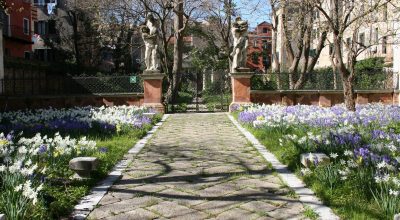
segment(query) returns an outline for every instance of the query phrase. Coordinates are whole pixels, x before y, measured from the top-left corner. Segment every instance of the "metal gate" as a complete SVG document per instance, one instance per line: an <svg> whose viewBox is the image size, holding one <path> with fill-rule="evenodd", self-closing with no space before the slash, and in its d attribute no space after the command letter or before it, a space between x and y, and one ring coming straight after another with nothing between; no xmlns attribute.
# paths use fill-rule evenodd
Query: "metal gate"
<svg viewBox="0 0 400 220"><path fill-rule="evenodd" d="M230 77L226 74L222 72L218 73L185 72L182 76L182 82L180 91L178 92L178 96L174 103L168 103L167 108L167 112L171 113L194 112L221 112L228 111L232 99Z"/></svg>

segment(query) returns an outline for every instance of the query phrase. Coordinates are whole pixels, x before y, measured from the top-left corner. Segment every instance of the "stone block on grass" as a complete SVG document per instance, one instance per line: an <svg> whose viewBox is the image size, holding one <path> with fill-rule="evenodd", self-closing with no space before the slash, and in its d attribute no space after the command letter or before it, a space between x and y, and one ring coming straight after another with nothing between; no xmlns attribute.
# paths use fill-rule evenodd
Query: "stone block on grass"
<svg viewBox="0 0 400 220"><path fill-rule="evenodd" d="M5 214L0 214L0 220L6 220L6 218Z"/></svg>
<svg viewBox="0 0 400 220"><path fill-rule="evenodd" d="M90 178L90 173L95 170L96 170L98 165L99 161L97 158L93 157L76 157L78 158L73 158L69 163L69 168L75 172L80 178Z"/></svg>

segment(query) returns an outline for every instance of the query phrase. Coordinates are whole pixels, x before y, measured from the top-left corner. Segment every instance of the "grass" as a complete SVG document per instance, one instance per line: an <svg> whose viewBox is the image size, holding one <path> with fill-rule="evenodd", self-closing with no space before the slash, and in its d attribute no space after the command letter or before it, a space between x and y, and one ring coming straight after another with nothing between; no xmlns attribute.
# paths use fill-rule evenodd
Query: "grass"
<svg viewBox="0 0 400 220"><path fill-rule="evenodd" d="M392 217L384 216L373 199L368 197L364 191L355 181L349 181L345 184L338 185L331 189L326 183L322 182L314 176L307 178L302 178L309 188L310 187L323 202L330 207L343 219L352 219L356 220L360 219L392 219ZM245 126L257 139L283 163L287 165L292 172L299 173L300 166L300 156L301 152L293 146L289 146L281 147L278 140L286 134L296 134L296 132L301 132L301 128L298 130L292 129L284 131L268 129L256 129L250 126ZM310 211L306 211L307 217L313 219Z"/></svg>
<svg viewBox="0 0 400 220"><path fill-rule="evenodd" d="M312 220L317 220L319 216L318 214L314 212L314 210L307 206L306 205L305 209L304 213L303 213L305 217L306 217Z"/></svg>

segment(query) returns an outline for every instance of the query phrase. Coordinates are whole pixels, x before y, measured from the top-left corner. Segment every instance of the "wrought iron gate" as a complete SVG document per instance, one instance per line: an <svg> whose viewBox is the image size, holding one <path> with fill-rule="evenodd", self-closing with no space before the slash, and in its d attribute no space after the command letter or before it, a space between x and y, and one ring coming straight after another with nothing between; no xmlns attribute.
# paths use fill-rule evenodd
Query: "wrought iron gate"
<svg viewBox="0 0 400 220"><path fill-rule="evenodd" d="M218 74L214 73L187 72L182 75L182 84L180 91L178 92L178 96L174 102L168 103L167 108L167 112L171 113L186 112L215 112L228 111L231 100L231 87L230 78L227 74L221 73Z"/></svg>

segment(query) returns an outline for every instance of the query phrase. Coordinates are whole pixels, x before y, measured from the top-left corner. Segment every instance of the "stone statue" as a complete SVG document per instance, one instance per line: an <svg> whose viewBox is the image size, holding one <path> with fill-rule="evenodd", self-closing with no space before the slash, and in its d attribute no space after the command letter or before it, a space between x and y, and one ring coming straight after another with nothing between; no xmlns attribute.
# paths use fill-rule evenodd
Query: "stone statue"
<svg viewBox="0 0 400 220"><path fill-rule="evenodd" d="M231 31L234 40L233 45L233 51L231 54L232 58L233 56L232 67L232 72L238 72L238 69L242 68L246 68L247 57L248 37L248 23L247 21L243 21L240 17L237 17L235 21L232 25Z"/></svg>
<svg viewBox="0 0 400 220"><path fill-rule="evenodd" d="M158 51L158 36L159 32L156 24L156 20L153 15L149 14L146 19L146 20L145 24L141 26L141 31L143 40L145 44L145 59L146 71L155 71L159 69L160 63Z"/></svg>

